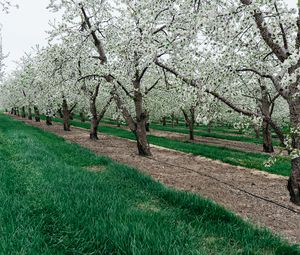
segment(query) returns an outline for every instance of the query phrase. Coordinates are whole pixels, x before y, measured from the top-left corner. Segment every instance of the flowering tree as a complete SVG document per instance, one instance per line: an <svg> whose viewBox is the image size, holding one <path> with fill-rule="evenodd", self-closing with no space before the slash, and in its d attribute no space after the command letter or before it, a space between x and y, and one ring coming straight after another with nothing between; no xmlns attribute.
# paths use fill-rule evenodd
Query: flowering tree
<svg viewBox="0 0 300 255"><path fill-rule="evenodd" d="M292 169L290 178L288 184L292 202L300 205L300 132L298 132L300 124L300 96L299 92L300 78L300 59L299 55L300 43L300 9L297 16L293 10L289 10L283 1L263 1L241 0L225 12L225 15L216 17L216 22L219 26L219 30L214 32L218 34L218 39L223 43L233 42L237 47L226 47L226 51L233 56L247 56L237 61L226 60L234 71L240 73L251 73L262 79L268 80L276 91L287 103L289 108L290 122L292 128L290 153L292 158ZM225 19L227 24L224 24Z"/></svg>
<svg viewBox="0 0 300 255"><path fill-rule="evenodd" d="M61 109L65 131L70 129L69 120L72 109L89 109L91 118L91 139L97 139L97 126L107 110L115 115L115 109L109 106L115 104L136 137L139 154L150 157L151 153L147 138L146 126L150 119L159 119L168 115L173 116L182 112L190 130L190 138L192 140L195 121L209 123L215 118L225 119L233 114L219 106L221 102L236 112L251 118L256 125L263 127L264 151L273 152L271 128L276 132L282 143L286 140L292 161L292 170L288 185L292 201L300 205L300 57L300 15L287 8L282 0L191 1L181 0L151 0L97 1L51 0L50 8L64 11L63 23L53 28L51 45L40 51L32 61L27 61L21 70L13 75L10 86L6 81L4 86L10 99L5 99L6 105L37 107L48 114ZM291 139L285 140L278 120L290 117L291 131Z"/></svg>
<svg viewBox="0 0 300 255"><path fill-rule="evenodd" d="M86 40L82 43L93 43L95 53L94 58L98 59L101 66L100 71L89 75L100 77L111 84L113 98L123 115L131 130L136 136L138 150L140 155L148 156L151 155L146 133L145 127L149 117L144 105L144 101L148 94L159 85L160 81L159 77L161 73L154 64L157 54L163 54L167 51L170 44L179 44L183 36L177 41L177 33L180 29L182 35L187 33L189 25L185 22L189 13L188 9L181 10L179 4L172 1L124 1L120 4L116 1L94 1L90 0L85 2L63 1L52 1L51 5L53 9L64 9L65 13L64 17L67 22L67 27L62 26L58 29L68 34L78 32L78 27L81 27L81 32ZM167 29L171 31L170 34L166 34ZM184 16L179 10L186 12ZM74 31L74 24L78 24ZM78 21L81 16L81 22Z"/></svg>

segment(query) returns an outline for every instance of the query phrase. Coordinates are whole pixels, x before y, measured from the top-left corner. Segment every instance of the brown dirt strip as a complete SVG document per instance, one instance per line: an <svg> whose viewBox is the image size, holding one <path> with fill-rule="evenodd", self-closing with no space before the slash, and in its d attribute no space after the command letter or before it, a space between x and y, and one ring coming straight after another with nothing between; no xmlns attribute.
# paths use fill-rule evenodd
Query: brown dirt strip
<svg viewBox="0 0 300 255"><path fill-rule="evenodd" d="M107 156L121 163L132 166L151 176L166 185L180 190L189 191L199 194L204 197L211 199L244 218L258 225L267 227L286 238L290 241L300 243L300 208L289 202L289 196L286 188L287 178L251 169L234 166L220 162L201 157L152 146L153 157L149 158L141 157L137 155L135 142L111 136L100 134L100 141L91 141L87 130L73 127L71 132L66 132L62 130L62 125L54 122L53 126L46 126L44 122L40 123L22 119L26 123L54 133L65 138L67 140L81 145L93 151L98 154Z"/></svg>

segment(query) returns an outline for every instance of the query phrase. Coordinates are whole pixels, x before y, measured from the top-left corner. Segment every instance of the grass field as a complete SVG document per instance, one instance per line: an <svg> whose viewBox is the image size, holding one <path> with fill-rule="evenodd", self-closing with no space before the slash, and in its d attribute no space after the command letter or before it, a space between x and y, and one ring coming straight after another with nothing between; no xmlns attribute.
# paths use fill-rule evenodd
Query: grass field
<svg viewBox="0 0 300 255"><path fill-rule="evenodd" d="M269 155L257 153L246 152L239 150L203 144L198 144L180 141L158 136L148 135L149 142L154 145L156 145L175 150L187 153L191 153L195 155L198 155L217 160L234 165L243 166L243 167L252 168L272 173L284 176L289 176L291 167L290 165L290 161L284 158L278 159L276 163L270 167L264 166L264 162L269 159ZM134 135L129 131L115 127L107 126L100 126L99 131L106 134L128 139L135 140ZM71 121L71 125L87 129L91 127L89 122L84 123L77 121ZM53 119L54 121L62 123L62 120L60 119Z"/></svg>
<svg viewBox="0 0 300 255"><path fill-rule="evenodd" d="M295 246L290 246L284 241L264 230L256 228L213 203L192 194L171 190L133 169L116 163L104 157L100 157L77 145L65 142L64 139L14 120L6 116L0 115L0 199L1 203L0 212L1 227L0 254L204 254L261 254L292 255L300 254L300 250ZM99 172L88 170L90 166L99 166Z"/></svg>

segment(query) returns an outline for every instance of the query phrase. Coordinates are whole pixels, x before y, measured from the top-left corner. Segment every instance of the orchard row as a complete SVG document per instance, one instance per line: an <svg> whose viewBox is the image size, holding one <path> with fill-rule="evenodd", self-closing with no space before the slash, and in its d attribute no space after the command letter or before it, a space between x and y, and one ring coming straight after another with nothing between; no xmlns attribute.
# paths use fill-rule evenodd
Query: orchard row
<svg viewBox="0 0 300 255"><path fill-rule="evenodd" d="M146 131L148 122L164 119L170 115L172 119L183 116L190 130L190 138L193 139L193 131L195 123L209 124L213 122L229 123L243 126L247 122L254 126L256 130L263 130L264 152L273 152L271 131L274 131L289 153L292 165L288 188L293 202L300 205L300 96L299 92L300 78L300 17L297 11L288 8L283 0L236 0L232 1L222 0L201 1L197 0L140 0L108 1L88 0L84 1L62 0L51 0L50 9L64 13L61 22L53 24L48 47L39 47L22 58L18 68L1 83L1 104L3 108L9 108L13 112L19 109L38 116L42 113L46 115L50 124L51 115L60 112L64 120L64 130L70 131L70 115L74 112L89 116L91 121L90 139L98 139L97 127L105 114L113 119L122 119L135 135L139 154L143 156L151 155ZM290 133L287 137L283 131L283 125L291 126Z"/></svg>

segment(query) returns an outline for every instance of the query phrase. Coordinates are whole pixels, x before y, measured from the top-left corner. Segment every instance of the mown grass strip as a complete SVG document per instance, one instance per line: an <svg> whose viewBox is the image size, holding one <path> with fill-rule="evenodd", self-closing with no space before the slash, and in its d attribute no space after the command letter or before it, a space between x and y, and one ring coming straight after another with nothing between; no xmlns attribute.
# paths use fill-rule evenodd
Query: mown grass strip
<svg viewBox="0 0 300 255"><path fill-rule="evenodd" d="M196 136L205 137L215 138L220 139L234 141L247 142L245 143L263 144L263 139L261 138L257 138L243 135L237 131L223 127L215 127L212 132L208 132L208 127L206 126L201 126L197 127L196 125L194 133ZM189 135L189 130L184 126L186 125L181 125L174 127L166 126L160 125L162 124L151 123L150 128L154 129L155 130L171 132L183 134ZM112 120L108 119L104 119L101 123L116 125L116 122ZM276 138L276 134L273 141L273 145L278 146L280 146L280 142ZM79 119L79 115L75 115L75 119ZM127 126L126 125L122 123L119 125L125 126Z"/></svg>
<svg viewBox="0 0 300 255"><path fill-rule="evenodd" d="M0 115L0 199L1 203L0 212L1 229L0 254L144 254L225 254L236 255L240 254L267 255L300 255L300 249L289 244L266 230L255 227L210 201L192 194L169 189L134 169L116 163L107 158L98 156L76 144L65 143L64 139L14 120L6 116ZM89 171L85 168L96 165L101 166L102 172Z"/></svg>
<svg viewBox="0 0 300 255"><path fill-rule="evenodd" d="M243 142L259 144L263 144L263 140L261 138L257 138L245 136L230 135L215 133L211 133L203 131L195 131L195 135L197 136L204 137L208 137L220 139L235 141L239 141ZM185 129L181 129L152 124L151 127L153 129L163 131L173 132L185 134L189 134L189 130ZM273 144L273 145L278 146L280 145L279 141L274 139Z"/></svg>
<svg viewBox="0 0 300 255"><path fill-rule="evenodd" d="M269 159L269 155L262 154L258 153L254 153L222 147L203 144L198 144L180 141L162 137L152 135L148 135L149 142L152 144L186 153L189 153L217 160L234 165L257 169L268 172L284 176L289 176L291 167L289 160L283 157L278 159L276 163L269 167L264 166L264 162ZM114 127L108 126L100 126L99 131L106 134L128 139L135 140L135 136L129 131L122 129ZM87 122L85 123L72 120L71 123L74 126L89 129L91 124ZM62 123L62 119L54 118L54 121Z"/></svg>

